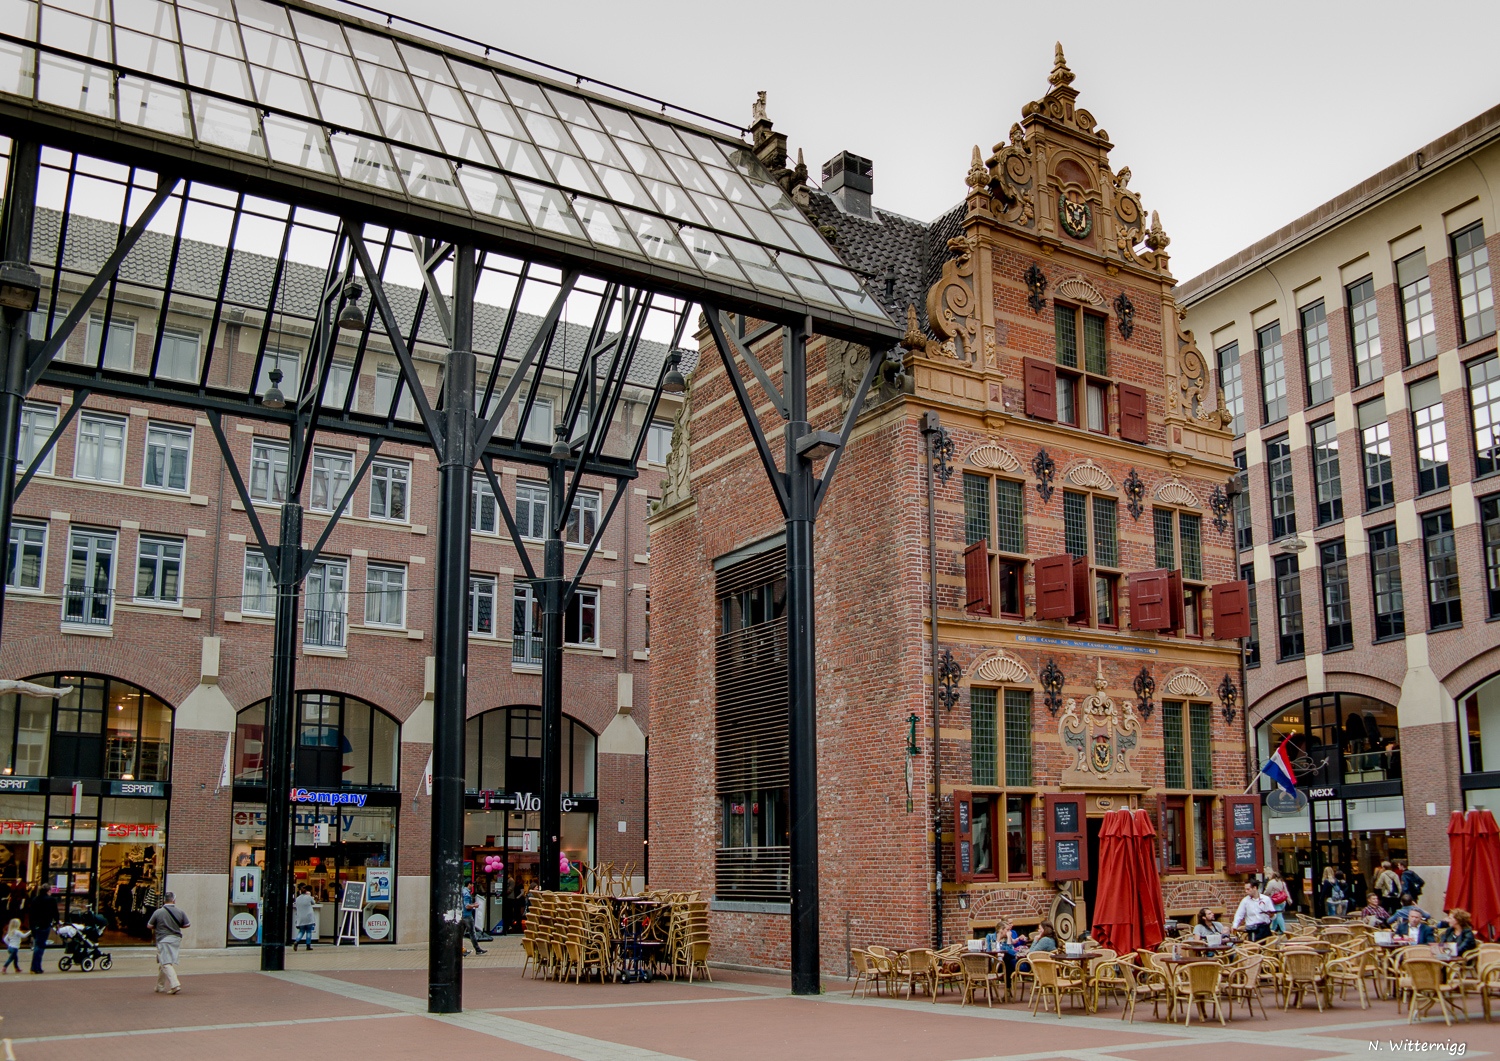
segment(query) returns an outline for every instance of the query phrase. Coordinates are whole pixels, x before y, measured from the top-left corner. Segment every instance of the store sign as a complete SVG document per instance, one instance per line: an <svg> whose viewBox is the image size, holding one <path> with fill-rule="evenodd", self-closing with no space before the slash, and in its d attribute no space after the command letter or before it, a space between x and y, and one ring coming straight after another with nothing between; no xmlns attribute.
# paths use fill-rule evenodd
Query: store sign
<svg viewBox="0 0 1500 1061"><path fill-rule="evenodd" d="M0 777L0 792L40 792L41 779L32 777Z"/></svg>
<svg viewBox="0 0 1500 1061"><path fill-rule="evenodd" d="M0 821L0 836L27 838L31 837L33 830L41 830L41 824L23 821Z"/></svg>
<svg viewBox="0 0 1500 1061"><path fill-rule="evenodd" d="M390 932L390 918L385 914L371 911L365 914L363 925L365 933L370 939L377 940L384 939Z"/></svg>
<svg viewBox="0 0 1500 1061"><path fill-rule="evenodd" d="M1336 789L1333 787L1324 787L1320 788L1309 788L1308 793L1308 799L1331 799L1336 798Z"/></svg>
<svg viewBox="0 0 1500 1061"><path fill-rule="evenodd" d="M326 792L314 791L298 788L293 788L290 793L289 799L295 803L310 803L334 805L341 804L350 804L361 807L365 805L367 798L367 794L346 792Z"/></svg>
<svg viewBox="0 0 1500 1061"><path fill-rule="evenodd" d="M232 891L231 902L235 904L253 904L259 902L261 875L261 866L233 866L232 873Z"/></svg>
<svg viewBox="0 0 1500 1061"><path fill-rule="evenodd" d="M366 881L368 888L367 901L371 903L389 902L391 897L391 870L387 867L367 867L365 873Z"/></svg>
<svg viewBox="0 0 1500 1061"><path fill-rule="evenodd" d="M165 783L158 782L110 781L110 794L114 796L132 796L156 798L165 798Z"/></svg>
<svg viewBox="0 0 1500 1061"><path fill-rule="evenodd" d="M517 812L540 812L542 808L542 801L540 796L534 793L514 793L507 795L491 790L481 790L478 794L483 802L484 809L488 810L492 805L510 808ZM563 795L560 799L560 810L565 813L573 811L580 806L581 801Z"/></svg>
<svg viewBox="0 0 1500 1061"><path fill-rule="evenodd" d="M137 837L155 837L158 829L158 825L135 823L131 824L108 824L104 826L105 835L110 838L119 839Z"/></svg>
<svg viewBox="0 0 1500 1061"><path fill-rule="evenodd" d="M248 940L256 935L258 927L258 919L254 914L247 912L240 912L233 915L229 921L229 931L231 936L237 940Z"/></svg>

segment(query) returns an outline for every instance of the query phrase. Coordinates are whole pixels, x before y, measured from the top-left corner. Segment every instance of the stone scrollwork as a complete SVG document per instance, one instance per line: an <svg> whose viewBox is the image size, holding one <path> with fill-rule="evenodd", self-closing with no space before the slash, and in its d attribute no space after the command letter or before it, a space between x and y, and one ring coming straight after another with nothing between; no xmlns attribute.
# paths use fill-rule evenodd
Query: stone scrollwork
<svg viewBox="0 0 1500 1061"><path fill-rule="evenodd" d="M1203 506L1197 495L1178 478L1174 476L1159 485L1153 494L1154 499L1170 505L1199 509Z"/></svg>
<svg viewBox="0 0 1500 1061"><path fill-rule="evenodd" d="M666 464L667 477L661 480L662 497L655 507L657 511L664 510L690 498L690 472L689 435L692 407L693 377L689 376L682 398L681 404L674 420L670 449Z"/></svg>
<svg viewBox="0 0 1500 1061"><path fill-rule="evenodd" d="M1139 195L1127 187L1132 176L1130 168L1125 166L1112 179L1114 194L1114 207L1116 216L1117 248L1121 256L1128 261L1137 261L1136 247L1143 239L1144 211Z"/></svg>
<svg viewBox="0 0 1500 1061"><path fill-rule="evenodd" d="M1194 697L1206 697L1209 692L1209 686L1195 671L1189 668L1181 668L1166 679L1165 692L1175 695Z"/></svg>
<svg viewBox="0 0 1500 1061"><path fill-rule="evenodd" d="M972 234L966 237L954 237L948 241L948 248L957 255L943 263L940 279L929 291L927 305L929 325L938 337L943 349L960 361L974 361L981 355L979 340L979 321L974 293L975 245L977 238Z"/></svg>
<svg viewBox="0 0 1500 1061"><path fill-rule="evenodd" d="M1218 419L1217 412L1204 416L1202 409L1202 400L1208 385L1207 363L1197 345L1193 332L1180 326L1177 330L1177 355L1178 377L1175 385L1169 388L1167 398L1168 414L1177 413L1180 408L1181 415L1201 419Z"/></svg>
<svg viewBox="0 0 1500 1061"><path fill-rule="evenodd" d="M1010 130L1009 142L995 145L993 155L985 162L989 176L989 189L994 199L994 209L1001 219L1030 227L1035 221L1034 167L1031 147L1020 124L1015 122Z"/></svg>
<svg viewBox="0 0 1500 1061"><path fill-rule="evenodd" d="M971 666L971 677L979 680L1028 685L1034 681L1029 670L1022 661L1007 653L998 650L991 654L983 657Z"/></svg>
<svg viewBox="0 0 1500 1061"><path fill-rule="evenodd" d="M1093 684L1096 691L1080 701L1069 697L1059 724L1059 737L1072 754L1071 764L1062 771L1061 782L1064 786L1081 785L1142 785L1140 773L1131 760L1140 736L1140 722L1129 700L1117 702L1106 693L1108 683L1099 664Z"/></svg>
<svg viewBox="0 0 1500 1061"><path fill-rule="evenodd" d="M1088 281L1080 277L1069 277L1059 282L1055 289L1057 296L1071 301L1078 302L1094 306L1102 306L1105 301L1104 296Z"/></svg>
<svg viewBox="0 0 1500 1061"><path fill-rule="evenodd" d="M1019 458L1007 448L994 441L987 441L978 444L971 449L965 457L964 462L971 466L1002 471L1016 471L1022 466Z"/></svg>
<svg viewBox="0 0 1500 1061"><path fill-rule="evenodd" d="M826 340L825 356L828 382L840 394L840 411L845 413L858 390L869 362L870 352L869 347L842 340L830 338ZM879 389L873 388L866 395L864 409L877 403Z"/></svg>
<svg viewBox="0 0 1500 1061"><path fill-rule="evenodd" d="M1075 485L1091 489L1112 492L1116 490L1116 483L1106 470L1093 462L1091 458L1076 458L1066 465L1062 474L1063 478Z"/></svg>

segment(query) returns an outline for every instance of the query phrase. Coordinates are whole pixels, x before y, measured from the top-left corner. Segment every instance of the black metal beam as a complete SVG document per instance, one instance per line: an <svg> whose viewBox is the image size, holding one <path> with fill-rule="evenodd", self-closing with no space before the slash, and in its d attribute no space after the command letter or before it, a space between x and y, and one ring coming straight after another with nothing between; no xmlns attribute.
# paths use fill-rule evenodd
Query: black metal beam
<svg viewBox="0 0 1500 1061"><path fill-rule="evenodd" d="M491 459L487 456L482 459L482 467L499 510L503 516L515 548L528 578L534 580L537 576L516 522L504 497L500 483L494 473Z"/></svg>
<svg viewBox="0 0 1500 1061"><path fill-rule="evenodd" d="M248 491L222 426L222 414L217 410L208 410L207 416L221 454L259 546L275 580L280 583L280 557L277 549L271 546L255 508L253 499Z"/></svg>
<svg viewBox="0 0 1500 1061"><path fill-rule="evenodd" d="M68 408L58 420L45 442L36 452L22 477L15 485L13 497L18 497L37 473L63 432L72 421L91 392L86 388L81 388L74 391Z"/></svg>
<svg viewBox="0 0 1500 1061"><path fill-rule="evenodd" d="M273 636L272 692L266 715L264 743L266 791L266 834L265 863L261 891L261 971L284 970L291 880L292 815L290 797L294 763L295 695L298 630L297 615L301 588L300 559L303 508L296 497L291 494L281 507L276 584L277 590Z"/></svg>
<svg viewBox="0 0 1500 1061"><path fill-rule="evenodd" d="M742 344L734 340L727 327L728 323L721 310L716 314L720 328L723 332L729 345L725 351L731 358L736 353L745 360L783 420L789 419L790 412L787 399L773 383L763 365L748 343ZM785 364L787 354L783 349L783 360Z"/></svg>
<svg viewBox="0 0 1500 1061"><path fill-rule="evenodd" d="M781 510L785 518L791 515L787 478L777 466L753 405L738 372L730 343L722 323L718 307L704 302L704 315L730 382ZM792 427L784 429L789 433Z"/></svg>
<svg viewBox="0 0 1500 1061"><path fill-rule="evenodd" d="M475 445L481 449L486 448L493 437L504 414L542 348L548 345L570 295L581 273L571 271L563 276L559 291L538 329L524 356L520 360L499 401L479 429ZM529 399L517 432L517 440L524 432L524 418L531 408ZM535 373L535 381L539 384L546 361ZM498 373L500 360L504 353L503 349L499 352L493 371ZM519 292L513 301L518 301Z"/></svg>
<svg viewBox="0 0 1500 1061"><path fill-rule="evenodd" d="M856 393L846 413L839 437L839 445L828 458L822 477L817 480L813 506L814 519L820 511L828 490L834 478L841 457L847 444L870 387L886 359L885 355L871 349L870 360Z"/></svg>

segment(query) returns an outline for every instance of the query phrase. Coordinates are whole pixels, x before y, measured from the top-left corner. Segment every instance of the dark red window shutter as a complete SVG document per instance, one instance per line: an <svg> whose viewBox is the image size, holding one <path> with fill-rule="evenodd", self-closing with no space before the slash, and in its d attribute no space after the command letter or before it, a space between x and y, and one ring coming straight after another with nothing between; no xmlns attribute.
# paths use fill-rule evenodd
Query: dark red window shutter
<svg viewBox="0 0 1500 1061"><path fill-rule="evenodd" d="M1036 583L1036 617L1040 619L1069 619L1075 614L1073 579L1073 558L1067 554L1043 558L1035 561Z"/></svg>
<svg viewBox="0 0 1500 1061"><path fill-rule="evenodd" d="M1049 793L1044 795L1044 826L1046 842L1046 878L1053 882L1065 880L1087 880L1090 875L1086 835L1086 814L1085 797L1079 794L1057 794Z"/></svg>
<svg viewBox="0 0 1500 1061"><path fill-rule="evenodd" d="M986 615L992 615L990 591L989 560L986 542L980 540L967 547L964 552L966 584L966 609L972 613Z"/></svg>
<svg viewBox="0 0 1500 1061"><path fill-rule="evenodd" d="M1025 408L1027 415L1043 419L1055 421L1057 417L1056 390L1056 373L1055 366L1043 361L1027 358L1024 362Z"/></svg>
<svg viewBox="0 0 1500 1061"><path fill-rule="evenodd" d="M1147 416L1146 393L1143 389L1130 385L1121 383L1118 387L1120 414L1120 437L1125 440L1142 443L1147 442Z"/></svg>
<svg viewBox="0 0 1500 1061"><path fill-rule="evenodd" d="M953 793L954 817L954 865L955 883L965 883L971 880L973 875L972 817L973 813L973 803L972 794L968 791L958 790Z"/></svg>
<svg viewBox="0 0 1500 1061"><path fill-rule="evenodd" d="M1137 630L1165 630L1171 628L1168 600L1168 570L1158 569L1149 571L1133 573L1129 576L1129 595L1131 610L1131 628Z"/></svg>
<svg viewBox="0 0 1500 1061"><path fill-rule="evenodd" d="M1089 565L1087 557L1076 557L1073 563L1073 619L1087 623L1090 616L1090 588Z"/></svg>
<svg viewBox="0 0 1500 1061"><path fill-rule="evenodd" d="M1262 816L1261 797L1257 795L1233 795L1224 797L1225 871L1229 873L1258 873L1261 868L1261 834Z"/></svg>
<svg viewBox="0 0 1500 1061"><path fill-rule="evenodd" d="M1181 570L1174 570L1168 573L1169 630L1183 630L1184 620L1184 595Z"/></svg>
<svg viewBox="0 0 1500 1061"><path fill-rule="evenodd" d="M1250 636L1248 605L1248 582L1236 581L1212 586L1211 595L1214 623L1214 637L1218 640L1229 640Z"/></svg>

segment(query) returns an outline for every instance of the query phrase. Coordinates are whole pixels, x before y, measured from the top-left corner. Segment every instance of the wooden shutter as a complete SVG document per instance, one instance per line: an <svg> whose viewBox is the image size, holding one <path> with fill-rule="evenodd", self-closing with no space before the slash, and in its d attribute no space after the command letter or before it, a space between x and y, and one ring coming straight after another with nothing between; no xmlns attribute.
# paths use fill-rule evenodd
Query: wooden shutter
<svg viewBox="0 0 1500 1061"><path fill-rule="evenodd" d="M966 585L966 609L974 614L992 615L989 570L989 559L986 541L980 540L967 547L964 552Z"/></svg>
<svg viewBox="0 0 1500 1061"><path fill-rule="evenodd" d="M1046 841L1046 876L1049 881L1088 880L1089 872L1086 833L1086 808L1083 794L1045 794L1044 821Z"/></svg>
<svg viewBox="0 0 1500 1061"><path fill-rule="evenodd" d="M1181 570L1174 570L1168 573L1168 603L1169 629L1174 631L1183 629L1184 619L1184 595Z"/></svg>
<svg viewBox="0 0 1500 1061"><path fill-rule="evenodd" d="M1166 855L1168 840L1166 825L1166 815L1167 797L1163 795L1158 797L1157 807L1156 850L1156 866L1159 877L1164 877L1168 870L1168 861Z"/></svg>
<svg viewBox="0 0 1500 1061"><path fill-rule="evenodd" d="M1056 391L1056 370L1054 365L1027 357L1024 361L1025 408L1026 415L1053 421L1057 420Z"/></svg>
<svg viewBox="0 0 1500 1061"><path fill-rule="evenodd" d="M1073 597L1073 610L1072 619L1087 623L1090 616L1090 581L1088 557L1079 557L1074 559L1072 567Z"/></svg>
<svg viewBox="0 0 1500 1061"><path fill-rule="evenodd" d="M1168 572L1165 568L1129 574L1129 597L1131 609L1131 628L1135 630L1171 630L1170 614L1168 600Z"/></svg>
<svg viewBox="0 0 1500 1061"><path fill-rule="evenodd" d="M973 879L973 857L972 834L973 802L971 791L958 790L953 793L954 817L954 874L956 883L966 883Z"/></svg>
<svg viewBox="0 0 1500 1061"><path fill-rule="evenodd" d="M1212 586L1211 597L1214 622L1214 637L1218 640L1231 640L1250 636L1248 602L1248 581L1237 581Z"/></svg>
<svg viewBox="0 0 1500 1061"><path fill-rule="evenodd" d="M1075 606L1073 580L1073 558L1067 554L1039 559L1035 563L1036 591L1036 617L1040 619L1069 619L1075 614Z"/></svg>
<svg viewBox="0 0 1500 1061"><path fill-rule="evenodd" d="M1262 865L1261 850L1261 835L1262 815L1261 798L1257 795L1232 795L1223 797L1226 856L1225 872L1232 874L1241 873L1259 873Z"/></svg>
<svg viewBox="0 0 1500 1061"><path fill-rule="evenodd" d="M1141 443L1147 442L1147 415L1146 392L1140 388L1122 383L1118 385L1120 417L1120 437L1125 440Z"/></svg>

